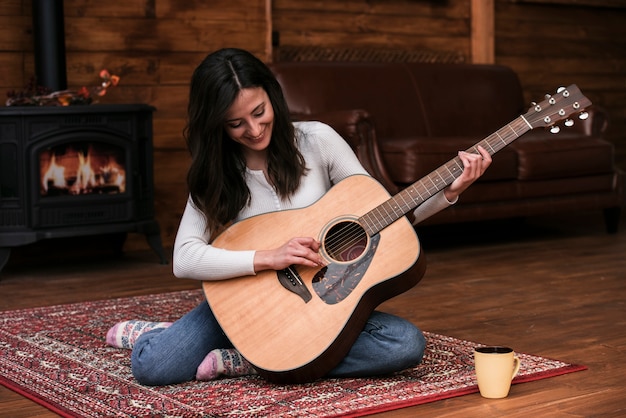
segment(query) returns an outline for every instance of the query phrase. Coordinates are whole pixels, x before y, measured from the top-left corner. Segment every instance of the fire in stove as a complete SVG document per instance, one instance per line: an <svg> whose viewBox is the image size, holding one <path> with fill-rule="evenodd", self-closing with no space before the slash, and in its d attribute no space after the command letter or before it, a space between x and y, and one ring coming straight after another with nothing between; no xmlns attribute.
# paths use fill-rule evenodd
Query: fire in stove
<svg viewBox="0 0 626 418"><path fill-rule="evenodd" d="M126 188L126 174L123 150L114 146L95 143L60 145L42 151L39 156L41 185L40 190L42 196L86 195L91 194L117 194L124 193Z"/></svg>

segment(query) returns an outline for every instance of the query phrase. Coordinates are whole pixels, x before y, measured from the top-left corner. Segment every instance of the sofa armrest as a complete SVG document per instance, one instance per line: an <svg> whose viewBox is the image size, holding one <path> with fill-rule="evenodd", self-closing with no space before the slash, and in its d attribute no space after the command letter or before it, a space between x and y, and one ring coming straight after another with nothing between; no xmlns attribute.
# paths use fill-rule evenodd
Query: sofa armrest
<svg viewBox="0 0 626 418"><path fill-rule="evenodd" d="M367 111L358 109L352 110L343 110L322 112L313 114L292 114L293 119L297 121L319 121L327 124L333 128L351 147L359 159L364 168L392 194L398 193L399 189L391 179L384 164L378 145L374 124L372 118Z"/></svg>
<svg viewBox="0 0 626 418"><path fill-rule="evenodd" d="M590 133L593 135L601 135L605 134L609 124L609 113L605 109L598 106L593 106L586 110L589 114L589 118L587 120L591 119L590 124L591 124Z"/></svg>

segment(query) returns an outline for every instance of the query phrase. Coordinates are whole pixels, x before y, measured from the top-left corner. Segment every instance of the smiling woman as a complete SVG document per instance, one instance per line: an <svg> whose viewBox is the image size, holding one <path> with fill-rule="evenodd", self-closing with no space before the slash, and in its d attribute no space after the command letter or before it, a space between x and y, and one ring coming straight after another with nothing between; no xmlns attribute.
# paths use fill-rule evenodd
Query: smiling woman
<svg viewBox="0 0 626 418"><path fill-rule="evenodd" d="M233 345L234 327L224 328L224 310L215 311L217 300L244 297L261 311L261 305L277 307L281 303L269 297L246 298L246 293L227 287L226 283L239 283L244 276L267 290L262 275L274 284L277 273L284 286L299 282L302 298L295 297L295 303L316 306L331 304L347 312L351 311L349 301L364 290L355 289L368 268L379 238L374 228L362 229L356 242L371 249L355 255L356 271L346 264L337 269L327 266L330 257L351 252L355 245L329 251L320 244L319 230L300 228L293 215L324 198L328 201L335 200L329 192L344 184L349 191L357 181L363 191L356 196L374 196L387 192L369 176L348 144L330 126L317 122L293 123L279 83L269 68L249 52L238 49L223 49L208 55L194 71L191 82L185 137L192 157L192 163L187 177L190 194L178 231L174 247L174 272L177 277L202 280L217 286L205 291L210 304L202 303L168 327L130 321L112 326L107 341L122 341L121 347L133 348L132 365L134 376L144 384L163 385L198 379L214 379L222 374L233 375L264 371L253 361L251 366L244 357L257 355L251 351L242 354ZM302 347L297 341L287 339L278 350L270 350L272 367L282 381L304 381L326 376L371 376L389 373L419 364L426 344L421 331L409 322L394 315L373 311L374 303L364 302L365 312L355 315L350 327L338 320L339 327L328 327L334 350L319 356L323 361L306 364L307 373L291 374L289 368L300 368L301 362L293 356L275 356L277 351ZM480 154L459 153L459 160L464 169L457 179L413 213L418 222L455 202L459 194L482 175L491 162L490 155L480 147ZM256 323L243 302L234 305L235 325L258 333L255 337L244 339L248 346L263 346L269 341L284 341L267 335L277 335ZM404 226L402 236L410 236L412 241L400 254L409 253L405 263L395 263L389 252L379 250L396 269L408 271L419 254L413 227L400 213L401 220L389 229L389 235ZM245 222L270 215L280 216L289 213L291 220L264 221L270 228L258 236L250 236L256 227L245 227ZM314 287L312 277L300 272L320 268L320 273L350 271L353 279L344 287L341 279L325 280L316 275ZM225 228L230 222L241 228L237 247L219 239L230 234ZM339 192L339 201L352 204L369 204L369 200L352 199L349 193ZM309 326L319 330L329 323L323 316L302 315L318 319ZM289 310L273 310L275 318L289 318ZM358 216L352 216L342 224L356 225ZM328 213L325 207L316 206L314 212ZM317 346L329 346L320 337ZM365 237L365 230L372 231L373 237ZM408 284L415 284L420 276L415 276ZM324 312L329 320L333 309ZM354 214L365 213L360 206ZM384 262L373 260L372 267Z"/></svg>
<svg viewBox="0 0 626 418"><path fill-rule="evenodd" d="M226 132L231 139L241 145L247 167L252 170L259 170L266 171L267 149L271 141L274 116L272 105L267 94L262 87L242 89L226 114Z"/></svg>

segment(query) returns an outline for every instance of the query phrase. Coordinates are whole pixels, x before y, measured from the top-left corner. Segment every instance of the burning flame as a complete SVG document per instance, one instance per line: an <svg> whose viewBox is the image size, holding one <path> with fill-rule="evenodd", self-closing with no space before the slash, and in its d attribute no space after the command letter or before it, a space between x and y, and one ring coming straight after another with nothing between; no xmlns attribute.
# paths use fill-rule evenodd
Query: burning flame
<svg viewBox="0 0 626 418"><path fill-rule="evenodd" d="M87 153L80 151L69 151L59 157L52 151L42 154L42 194L48 194L50 186L58 190L63 190L68 194L76 195L94 193L125 193L125 172L123 167L116 162L111 160L112 157L106 154L100 155L95 153L90 145ZM49 155L49 164L46 169L43 163Z"/></svg>
<svg viewBox="0 0 626 418"><path fill-rule="evenodd" d="M48 185L51 181L54 187L63 188L67 187L65 176L65 167L60 166L56 164L56 155L52 154L50 166L44 175L42 179L42 185L45 191L48 192Z"/></svg>
<svg viewBox="0 0 626 418"><path fill-rule="evenodd" d="M70 190L71 190L73 194L79 194L83 191L96 185L95 174L91 167L91 159L88 153L86 158L83 152L79 152L78 155L79 165L78 167L76 180Z"/></svg>

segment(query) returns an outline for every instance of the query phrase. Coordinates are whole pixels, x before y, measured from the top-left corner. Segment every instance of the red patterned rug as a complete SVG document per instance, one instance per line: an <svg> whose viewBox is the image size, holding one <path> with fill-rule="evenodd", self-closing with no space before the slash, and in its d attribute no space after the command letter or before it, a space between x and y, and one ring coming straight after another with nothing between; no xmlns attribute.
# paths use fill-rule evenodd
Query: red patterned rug
<svg viewBox="0 0 626 418"><path fill-rule="evenodd" d="M210 382L195 382L158 388L141 386L133 378L130 372L129 351L107 347L104 342L105 331L115 322L131 318L154 320L174 320L204 299L200 290L3 312L0 321L0 383L63 416L76 417L130 416L135 417L312 417L360 416L406 407L477 392L472 359L473 348L480 344L426 332L428 343L423 364L389 377L365 379L329 379L310 384L281 386L268 383L257 377L226 379ZM586 369L583 367L536 356L518 353L523 366L513 383L521 383Z"/></svg>

